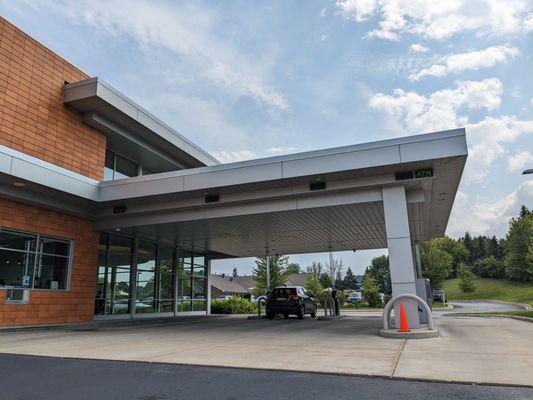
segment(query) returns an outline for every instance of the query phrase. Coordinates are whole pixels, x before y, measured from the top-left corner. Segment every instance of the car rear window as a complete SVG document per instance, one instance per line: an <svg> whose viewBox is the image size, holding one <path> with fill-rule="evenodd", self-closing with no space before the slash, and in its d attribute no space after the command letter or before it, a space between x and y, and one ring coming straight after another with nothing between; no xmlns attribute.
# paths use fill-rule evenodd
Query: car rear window
<svg viewBox="0 0 533 400"><path fill-rule="evenodd" d="M275 290L274 288L273 294L274 296L287 297L291 295L296 294L296 288L276 288Z"/></svg>

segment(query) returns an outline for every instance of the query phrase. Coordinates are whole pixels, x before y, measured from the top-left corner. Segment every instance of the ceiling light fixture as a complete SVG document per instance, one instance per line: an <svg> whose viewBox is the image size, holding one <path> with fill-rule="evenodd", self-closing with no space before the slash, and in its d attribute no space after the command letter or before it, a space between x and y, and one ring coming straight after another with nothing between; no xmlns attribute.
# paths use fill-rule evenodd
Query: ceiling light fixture
<svg viewBox="0 0 533 400"><path fill-rule="evenodd" d="M26 183L22 182L14 182L13 185L17 187L22 187L26 186Z"/></svg>

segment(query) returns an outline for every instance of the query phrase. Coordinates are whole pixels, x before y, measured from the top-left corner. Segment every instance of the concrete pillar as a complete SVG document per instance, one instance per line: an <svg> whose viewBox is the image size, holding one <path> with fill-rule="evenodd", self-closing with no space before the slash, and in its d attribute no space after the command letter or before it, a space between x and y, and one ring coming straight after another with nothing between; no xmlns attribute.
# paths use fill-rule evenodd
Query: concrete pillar
<svg viewBox="0 0 533 400"><path fill-rule="evenodd" d="M414 267L408 218L407 206L405 190L404 186L403 185L382 187L382 192L386 231L390 267L392 288L392 295L395 296L406 293L412 294L416 295L415 271ZM404 302L408 323L411 328L418 328L420 324L418 310L418 306L416 300L406 299ZM399 326L399 306L395 306L396 325Z"/></svg>
<svg viewBox="0 0 533 400"><path fill-rule="evenodd" d="M211 314L211 277L210 279L211 273L211 261L212 260L208 259L207 266L207 275L206 280L207 290L207 295L206 314L209 315Z"/></svg>

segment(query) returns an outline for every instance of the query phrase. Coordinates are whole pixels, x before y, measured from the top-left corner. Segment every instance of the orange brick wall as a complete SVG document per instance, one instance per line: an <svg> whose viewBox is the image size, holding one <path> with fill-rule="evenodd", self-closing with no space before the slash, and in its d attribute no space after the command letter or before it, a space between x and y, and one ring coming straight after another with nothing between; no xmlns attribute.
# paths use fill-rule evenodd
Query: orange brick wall
<svg viewBox="0 0 533 400"><path fill-rule="evenodd" d="M31 290L29 304L5 304L5 290L0 289L0 325L7 326L81 322L93 320L97 265L98 233L92 231L90 221L29 205L8 200L0 199L0 218L1 226L32 232L74 239L73 258L71 273L70 288L69 292Z"/></svg>
<svg viewBox="0 0 533 400"><path fill-rule="evenodd" d="M87 75L2 18L0 16L0 144L97 180L103 179L106 139L105 135L82 123L78 112L63 105L61 99L62 87L65 81L74 82L88 78Z"/></svg>

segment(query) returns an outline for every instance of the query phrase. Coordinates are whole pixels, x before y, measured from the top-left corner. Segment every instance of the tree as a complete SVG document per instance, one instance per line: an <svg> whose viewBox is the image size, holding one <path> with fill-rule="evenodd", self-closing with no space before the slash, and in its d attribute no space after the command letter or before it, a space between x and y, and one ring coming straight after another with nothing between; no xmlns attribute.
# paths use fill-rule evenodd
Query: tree
<svg viewBox="0 0 533 400"><path fill-rule="evenodd" d="M326 288L331 287L331 279L330 275L326 272L322 272L318 278L322 286Z"/></svg>
<svg viewBox="0 0 533 400"><path fill-rule="evenodd" d="M462 240L463 243L468 252L468 264L472 265L473 263L473 241L469 233L470 232L465 232L464 238Z"/></svg>
<svg viewBox="0 0 533 400"><path fill-rule="evenodd" d="M323 265L319 262L313 261L311 265L307 267L307 273L310 273L313 274L318 280L323 272Z"/></svg>
<svg viewBox="0 0 533 400"><path fill-rule="evenodd" d="M357 285L357 280L350 267L348 267L348 268L343 281L343 289L355 290Z"/></svg>
<svg viewBox="0 0 533 400"><path fill-rule="evenodd" d="M287 273L290 274L299 274L302 272L300 267L298 263L289 263L287 267Z"/></svg>
<svg viewBox="0 0 533 400"><path fill-rule="evenodd" d="M494 256L490 256L481 260L477 260L474 264L472 268L472 272L476 275L482 277L498 279L505 279L505 270L503 262L501 260L497 260Z"/></svg>
<svg viewBox="0 0 533 400"><path fill-rule="evenodd" d="M363 297L370 307L379 307L382 303L380 294L379 287L376 280L371 273L366 273L364 277L363 284L364 287L363 292Z"/></svg>
<svg viewBox="0 0 533 400"><path fill-rule="evenodd" d="M338 274L342 274L343 270L343 265L342 260L340 260L332 259L333 262L329 264L326 264L326 268L329 274L330 278L330 285L332 288L335 287L335 278Z"/></svg>
<svg viewBox="0 0 533 400"><path fill-rule="evenodd" d="M335 288L338 290L343 290L345 289L343 284L344 282L341 276L340 272L337 272L337 274L335 280Z"/></svg>
<svg viewBox="0 0 533 400"><path fill-rule="evenodd" d="M465 293L469 293L475 291L475 283L474 285L475 275L471 271L464 263L459 263L457 271L457 275L459 279L459 286L461 290Z"/></svg>
<svg viewBox="0 0 533 400"><path fill-rule="evenodd" d="M531 255L533 246L533 213L523 206L519 218L511 218L509 231L506 237L506 245L507 253L504 260L505 269L508 277L515 280L528 281L533 281L533 260Z"/></svg>
<svg viewBox="0 0 533 400"><path fill-rule="evenodd" d="M422 267L422 273L424 277L429 279L433 288L436 289L440 289L444 280L446 280L450 274L452 269L452 257L446 251L442 250L434 239L425 242L421 247L422 251L421 255Z"/></svg>
<svg viewBox="0 0 533 400"><path fill-rule="evenodd" d="M462 262L467 262L469 259L469 252L465 245L462 241L453 239L447 236L434 239L434 241L438 248L448 253L452 258L452 267L451 276L456 276L457 265Z"/></svg>
<svg viewBox="0 0 533 400"><path fill-rule="evenodd" d="M324 288L321 284L319 280L313 275L313 276L309 277L306 282L305 284L305 288L309 295L310 295L315 298L315 299L320 300L323 292L324 292Z"/></svg>
<svg viewBox="0 0 533 400"><path fill-rule="evenodd" d="M367 269L365 273L371 273L378 285L381 292L388 295L392 294L391 277L390 272L389 261L389 257L386 255L381 255L383 256L376 257L371 260L371 265Z"/></svg>
<svg viewBox="0 0 533 400"><path fill-rule="evenodd" d="M234 267L232 272L232 276L234 277L238 276L238 272L236 267Z"/></svg>
<svg viewBox="0 0 533 400"><path fill-rule="evenodd" d="M288 256L280 255L269 257L270 277L270 289L284 285L287 279L288 273L287 275ZM257 257L255 261L256 265L253 269L252 272L255 282L254 295L258 296L263 295L268 292L267 283L266 255L262 257Z"/></svg>

